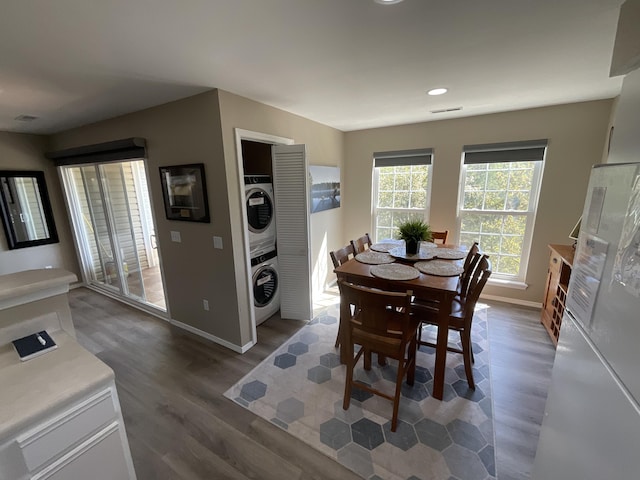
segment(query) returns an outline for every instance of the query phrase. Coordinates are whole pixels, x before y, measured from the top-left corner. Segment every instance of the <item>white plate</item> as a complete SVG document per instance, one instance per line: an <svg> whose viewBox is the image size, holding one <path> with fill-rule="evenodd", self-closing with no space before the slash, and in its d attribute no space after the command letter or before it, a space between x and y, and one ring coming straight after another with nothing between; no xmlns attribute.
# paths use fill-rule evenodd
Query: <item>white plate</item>
<svg viewBox="0 0 640 480"><path fill-rule="evenodd" d="M418 278L420 276L420 272L416 269L410 266L395 263L393 264L375 265L370 268L370 273L374 276L389 280L410 280Z"/></svg>

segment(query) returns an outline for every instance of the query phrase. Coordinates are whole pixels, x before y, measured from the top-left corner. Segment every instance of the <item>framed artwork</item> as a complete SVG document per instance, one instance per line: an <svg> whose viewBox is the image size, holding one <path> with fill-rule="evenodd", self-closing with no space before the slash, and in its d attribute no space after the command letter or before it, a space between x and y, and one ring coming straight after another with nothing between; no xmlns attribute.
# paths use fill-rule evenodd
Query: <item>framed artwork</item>
<svg viewBox="0 0 640 480"><path fill-rule="evenodd" d="M314 213L326 210L340 207L340 168L331 166L317 166L309 165L309 172L311 190L310 213Z"/></svg>
<svg viewBox="0 0 640 480"><path fill-rule="evenodd" d="M195 164L160 167L160 173L166 216L170 220L188 221L209 223L210 221L208 201L204 171L204 163Z"/></svg>

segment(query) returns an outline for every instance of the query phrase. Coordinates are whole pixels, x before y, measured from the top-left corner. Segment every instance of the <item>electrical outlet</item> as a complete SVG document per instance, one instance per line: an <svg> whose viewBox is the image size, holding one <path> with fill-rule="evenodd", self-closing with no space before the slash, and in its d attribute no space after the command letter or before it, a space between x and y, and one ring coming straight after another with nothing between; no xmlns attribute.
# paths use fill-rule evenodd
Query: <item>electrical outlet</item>
<svg viewBox="0 0 640 480"><path fill-rule="evenodd" d="M213 239L214 248L219 249L223 249L223 244L222 237L216 236L214 236Z"/></svg>
<svg viewBox="0 0 640 480"><path fill-rule="evenodd" d="M171 239L172 241L177 243L181 243L181 235L179 231L172 231L170 232L171 236Z"/></svg>
<svg viewBox="0 0 640 480"><path fill-rule="evenodd" d="M208 300L204 299L203 300L203 308L205 311L209 311L209 304Z"/></svg>

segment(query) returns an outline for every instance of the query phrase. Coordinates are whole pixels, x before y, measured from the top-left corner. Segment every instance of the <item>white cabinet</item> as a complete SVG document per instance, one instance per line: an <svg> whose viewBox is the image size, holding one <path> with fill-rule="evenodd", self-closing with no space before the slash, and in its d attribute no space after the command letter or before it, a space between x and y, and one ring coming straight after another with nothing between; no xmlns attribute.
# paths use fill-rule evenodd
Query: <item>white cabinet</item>
<svg viewBox="0 0 640 480"><path fill-rule="evenodd" d="M58 478L67 480L96 479L100 478L116 480L133 478L133 468L129 474L131 460L128 456L128 447L116 396L114 386L109 387L75 404L65 411L47 420L22 434L18 435L16 440L27 469L34 479Z"/></svg>
<svg viewBox="0 0 640 480"><path fill-rule="evenodd" d="M54 479L61 480L136 480L112 369L76 342L66 294L67 282L75 277L67 272L46 270L21 272L0 277L0 480ZM11 345L10 340L45 328L59 347L22 363Z"/></svg>
<svg viewBox="0 0 640 480"><path fill-rule="evenodd" d="M53 412L51 416L31 425L27 425L0 446L0 480L33 479L88 480L125 480L136 479L132 463L116 392L112 381L106 388L77 400L61 411Z"/></svg>
<svg viewBox="0 0 640 480"><path fill-rule="evenodd" d="M33 476L31 480L49 479L54 480L80 480L84 479L99 480L123 480L131 478L126 466L126 461L120 440L118 424L113 423L93 436L43 471Z"/></svg>

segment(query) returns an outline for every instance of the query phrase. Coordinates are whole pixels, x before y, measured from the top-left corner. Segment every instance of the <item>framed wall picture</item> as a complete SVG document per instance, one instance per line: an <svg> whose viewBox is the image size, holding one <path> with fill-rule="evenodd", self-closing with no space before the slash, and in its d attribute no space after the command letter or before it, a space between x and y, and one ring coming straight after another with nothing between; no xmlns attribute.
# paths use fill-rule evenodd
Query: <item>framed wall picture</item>
<svg viewBox="0 0 640 480"><path fill-rule="evenodd" d="M160 172L166 217L170 220L188 221L209 223L210 221L208 201L204 171L204 163L195 164L160 167Z"/></svg>
<svg viewBox="0 0 640 480"><path fill-rule="evenodd" d="M319 166L309 165L309 171L311 190L310 214L326 210L340 207L340 168L331 166Z"/></svg>

